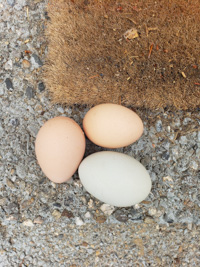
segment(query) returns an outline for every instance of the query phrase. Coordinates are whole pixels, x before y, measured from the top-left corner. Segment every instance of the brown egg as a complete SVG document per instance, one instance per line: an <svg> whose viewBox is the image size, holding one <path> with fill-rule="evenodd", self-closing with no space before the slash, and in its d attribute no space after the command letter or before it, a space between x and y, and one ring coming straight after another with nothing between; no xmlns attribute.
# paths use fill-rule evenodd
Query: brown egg
<svg viewBox="0 0 200 267"><path fill-rule="evenodd" d="M56 183L62 183L66 181L71 178L76 171L84 155L85 151L85 137L83 132L79 125L73 120L67 117L56 117L49 120L42 126L37 135L35 145L35 151L38 162L42 170L47 177L52 181Z"/></svg>
<svg viewBox="0 0 200 267"><path fill-rule="evenodd" d="M94 143L100 146L108 148L118 148L127 146L131 144L140 138L143 132L143 124L141 119L136 113L129 109L123 106L115 104L109 103L104 103L106 104L101 104L94 107L89 110L85 116L83 122L83 128L85 133L90 140Z"/></svg>

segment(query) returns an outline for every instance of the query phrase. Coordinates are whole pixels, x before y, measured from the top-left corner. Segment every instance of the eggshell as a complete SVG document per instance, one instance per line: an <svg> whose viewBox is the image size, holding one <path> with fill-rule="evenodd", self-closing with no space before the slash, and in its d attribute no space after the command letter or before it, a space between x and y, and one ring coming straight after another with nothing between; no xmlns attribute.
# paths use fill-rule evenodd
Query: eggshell
<svg viewBox="0 0 200 267"><path fill-rule="evenodd" d="M90 155L83 160L80 165L78 171L80 179L84 187L88 192L101 201L114 206L121 207L126 207L131 206L142 201L147 197L150 192L151 188L151 180L149 175L147 171L143 165L135 159L125 154L117 152L109 151L101 151Z"/></svg>
<svg viewBox="0 0 200 267"><path fill-rule="evenodd" d="M115 104L105 103L106 104L101 104L94 107L89 110L86 114L83 121L83 128L85 133L90 140L94 143L100 146L108 148L117 148L127 146L139 139L143 132L143 125L142 121L138 115L131 110L123 106Z"/></svg>
<svg viewBox="0 0 200 267"><path fill-rule="evenodd" d="M85 137L83 132L78 124L73 120L69 118L65 117L56 117L49 120L42 126L37 135L35 145L35 151L38 162L42 170L47 177L52 181L56 183L61 183L67 181L74 174L78 167L83 157L85 150Z"/></svg>

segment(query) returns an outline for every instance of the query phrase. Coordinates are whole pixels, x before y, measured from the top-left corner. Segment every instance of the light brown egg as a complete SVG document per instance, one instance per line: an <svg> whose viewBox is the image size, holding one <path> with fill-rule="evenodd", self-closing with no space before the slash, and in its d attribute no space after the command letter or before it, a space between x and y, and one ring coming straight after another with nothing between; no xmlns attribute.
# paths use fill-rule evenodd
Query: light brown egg
<svg viewBox="0 0 200 267"><path fill-rule="evenodd" d="M140 138L143 132L143 124L141 119L136 113L129 109L123 106L109 103L104 103L106 104L101 104L94 107L89 110L85 116L83 122L83 128L88 138L94 143L100 146L108 148L118 148L130 145L131 144Z"/></svg>
<svg viewBox="0 0 200 267"><path fill-rule="evenodd" d="M71 178L76 171L84 155L85 151L85 137L83 132L79 125L73 120L67 117L56 117L49 120L42 126L37 135L35 145L35 151L38 162L42 170L47 177L52 181L56 183L62 183L66 181Z"/></svg>

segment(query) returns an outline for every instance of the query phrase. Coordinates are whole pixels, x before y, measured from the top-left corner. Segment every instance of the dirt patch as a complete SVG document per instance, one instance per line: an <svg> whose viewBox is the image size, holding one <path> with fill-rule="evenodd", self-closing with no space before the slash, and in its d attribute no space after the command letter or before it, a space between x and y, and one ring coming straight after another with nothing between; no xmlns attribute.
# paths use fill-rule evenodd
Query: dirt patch
<svg viewBox="0 0 200 267"><path fill-rule="evenodd" d="M98 1L80 1L50 0L48 6L48 14L50 19L47 25L46 33L48 41L48 54L44 68L44 78L53 102L65 104L83 104L94 105L105 102L120 103L124 105L147 108L174 107L178 109L192 109L200 106L200 15L200 2L196 0L189 1L181 0L163 0L155 2L154 0L134 1Z"/></svg>

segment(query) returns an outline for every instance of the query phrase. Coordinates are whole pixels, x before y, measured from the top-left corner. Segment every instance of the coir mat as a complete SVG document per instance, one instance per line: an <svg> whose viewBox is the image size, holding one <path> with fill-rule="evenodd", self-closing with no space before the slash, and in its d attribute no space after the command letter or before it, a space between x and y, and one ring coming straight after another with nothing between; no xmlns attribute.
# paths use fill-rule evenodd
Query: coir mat
<svg viewBox="0 0 200 267"><path fill-rule="evenodd" d="M163 0L157 1L151 0L131 1L123 0L119 1L111 0L104 1L74 0L50 0L47 8L49 18L46 29L46 35L48 42L48 52L43 72L45 82L53 102L70 105L79 104L94 105L107 102L118 103L128 106L140 107L154 109L165 107L174 107L178 109L195 109L200 105L200 0L187 1L183 0Z"/></svg>

